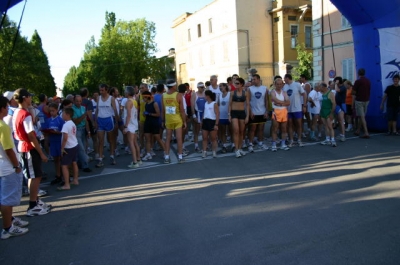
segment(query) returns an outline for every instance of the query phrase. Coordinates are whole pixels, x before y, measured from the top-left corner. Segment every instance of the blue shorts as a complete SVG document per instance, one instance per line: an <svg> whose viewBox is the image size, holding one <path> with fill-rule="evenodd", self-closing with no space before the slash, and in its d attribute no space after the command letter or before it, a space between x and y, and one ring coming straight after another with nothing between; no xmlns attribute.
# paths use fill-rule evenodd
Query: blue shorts
<svg viewBox="0 0 400 265"><path fill-rule="evenodd" d="M101 118L100 117L97 119L98 129L96 130L100 131L104 131L108 132L113 131L114 127L114 121L113 117Z"/></svg>
<svg viewBox="0 0 400 265"><path fill-rule="evenodd" d="M74 146L76 147L70 148L66 148L63 150L67 153L64 153L61 159L61 165L65 166L66 165L71 165L72 163L77 161L79 146L79 145Z"/></svg>
<svg viewBox="0 0 400 265"><path fill-rule="evenodd" d="M61 142L50 142L50 155L54 157L60 157L61 155Z"/></svg>
<svg viewBox="0 0 400 265"><path fill-rule="evenodd" d="M229 119L220 119L219 122L220 125L229 125L230 124Z"/></svg>
<svg viewBox="0 0 400 265"><path fill-rule="evenodd" d="M345 114L346 112L346 104L342 104L340 105L336 105L335 112L336 115L343 111Z"/></svg>
<svg viewBox="0 0 400 265"><path fill-rule="evenodd" d="M301 111L297 112L289 112L288 115L288 119L302 119L303 117L303 112Z"/></svg>
<svg viewBox="0 0 400 265"><path fill-rule="evenodd" d="M13 173L7 176L0 177L0 205L9 206L16 206L20 205L21 198L22 194L22 184L23 176L22 172L18 174L19 173Z"/></svg>

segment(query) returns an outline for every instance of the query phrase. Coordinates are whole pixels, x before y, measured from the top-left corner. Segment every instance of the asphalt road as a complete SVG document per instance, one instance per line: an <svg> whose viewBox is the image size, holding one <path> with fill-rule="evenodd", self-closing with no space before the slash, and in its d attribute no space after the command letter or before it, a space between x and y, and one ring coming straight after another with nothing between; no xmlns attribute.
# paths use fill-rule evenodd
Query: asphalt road
<svg viewBox="0 0 400 265"><path fill-rule="evenodd" d="M103 169L95 169L92 174L82 174L80 185L69 191L57 192L53 186L48 187L51 194L43 200L54 205L53 211L48 215L23 219L30 221L29 233L21 237L0 241L0 265L31 264L200 264L400 264L400 137L376 135L368 139L350 138L336 148L312 144L302 148L296 147L288 151L259 151L238 159L231 153L215 158L200 159L200 154L190 154L185 164L163 165L161 155L150 162L145 162L139 169L131 170L125 166L131 161L128 155L118 158L116 167L108 165ZM20 207L15 207L15 215L24 216L28 201L24 197ZM52 164L45 166L50 175Z"/></svg>

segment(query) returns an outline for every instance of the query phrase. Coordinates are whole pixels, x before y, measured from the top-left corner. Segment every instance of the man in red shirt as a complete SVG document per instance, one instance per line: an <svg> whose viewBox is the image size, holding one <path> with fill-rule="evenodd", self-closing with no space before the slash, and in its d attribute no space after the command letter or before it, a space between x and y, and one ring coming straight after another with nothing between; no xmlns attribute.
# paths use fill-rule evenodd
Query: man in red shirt
<svg viewBox="0 0 400 265"><path fill-rule="evenodd" d="M13 116L14 136L19 141L18 146L18 150L21 155L21 162L23 169L24 175L28 180L28 185L30 194L29 205L27 212L27 216L34 216L46 214L50 212L51 205L48 205L39 199L38 194L42 174L42 161L47 163L48 159L43 152L36 137L32 116L28 110L31 106L32 96L26 89L21 88L14 91L14 98L18 103L18 107L15 111Z"/></svg>
<svg viewBox="0 0 400 265"><path fill-rule="evenodd" d="M368 132L367 125L365 118L370 98L371 83L369 79L365 77L365 69L361 68L358 71L359 79L355 81L352 92L355 97L355 108L357 116L360 118L361 123L359 121L358 124L357 131L353 134L358 135L360 134L361 124L364 129L364 135L359 137L368 139L370 137Z"/></svg>

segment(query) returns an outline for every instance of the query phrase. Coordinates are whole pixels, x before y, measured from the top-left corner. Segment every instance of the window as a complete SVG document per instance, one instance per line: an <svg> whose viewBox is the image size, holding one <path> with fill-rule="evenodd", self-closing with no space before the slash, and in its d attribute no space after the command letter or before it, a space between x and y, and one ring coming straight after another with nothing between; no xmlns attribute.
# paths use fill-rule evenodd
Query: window
<svg viewBox="0 0 400 265"><path fill-rule="evenodd" d="M341 24L342 28L346 28L351 27L350 23L349 22L346 18L346 17L342 15L341 20Z"/></svg>
<svg viewBox="0 0 400 265"><path fill-rule="evenodd" d="M198 34L199 39L201 36L201 24L198 24L197 26Z"/></svg>
<svg viewBox="0 0 400 265"><path fill-rule="evenodd" d="M298 25L292 25L290 26L291 38L291 48L296 48L297 44L298 27Z"/></svg>
<svg viewBox="0 0 400 265"><path fill-rule="evenodd" d="M191 33L189 28L188 30L188 40L190 43L191 39Z"/></svg>
<svg viewBox="0 0 400 265"><path fill-rule="evenodd" d="M295 16L288 16L288 20L291 21L296 21L297 19L297 17Z"/></svg>
<svg viewBox="0 0 400 265"><path fill-rule="evenodd" d="M312 22L312 17L304 17L304 21L307 22Z"/></svg>
<svg viewBox="0 0 400 265"><path fill-rule="evenodd" d="M342 60L342 75L343 79L346 79L352 81L350 82L354 82L354 60L353 58L350 58Z"/></svg>
<svg viewBox="0 0 400 265"><path fill-rule="evenodd" d="M311 48L312 46L312 36L311 34L312 30L312 26L305 26L305 47L307 48Z"/></svg>
<svg viewBox="0 0 400 265"><path fill-rule="evenodd" d="M211 17L208 21L209 29L209 33L210 33L214 32L212 30L212 19Z"/></svg>

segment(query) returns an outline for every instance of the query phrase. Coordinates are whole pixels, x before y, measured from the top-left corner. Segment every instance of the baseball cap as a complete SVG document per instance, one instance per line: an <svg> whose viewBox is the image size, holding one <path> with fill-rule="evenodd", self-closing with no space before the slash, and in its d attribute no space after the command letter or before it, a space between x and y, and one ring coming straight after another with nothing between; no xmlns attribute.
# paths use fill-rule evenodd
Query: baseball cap
<svg viewBox="0 0 400 265"><path fill-rule="evenodd" d="M166 83L167 87L171 87L176 86L176 81L172 79L168 80L167 81L167 85Z"/></svg>
<svg viewBox="0 0 400 265"><path fill-rule="evenodd" d="M34 96L35 95L29 92L24 88L20 88L15 91L14 92L14 96L13 94L14 99L16 99L18 101L22 101L23 98Z"/></svg>
<svg viewBox="0 0 400 265"><path fill-rule="evenodd" d="M205 86L203 82L198 82L197 87L199 88L200 87L204 88Z"/></svg>
<svg viewBox="0 0 400 265"><path fill-rule="evenodd" d="M7 91L3 93L3 96L7 98L9 102L10 100L11 102L12 97L13 99L14 92L10 91Z"/></svg>

